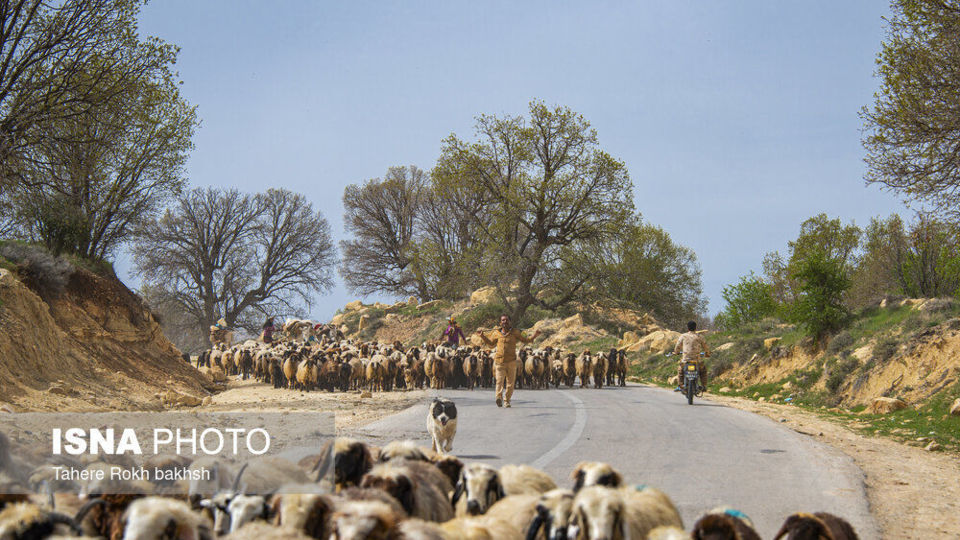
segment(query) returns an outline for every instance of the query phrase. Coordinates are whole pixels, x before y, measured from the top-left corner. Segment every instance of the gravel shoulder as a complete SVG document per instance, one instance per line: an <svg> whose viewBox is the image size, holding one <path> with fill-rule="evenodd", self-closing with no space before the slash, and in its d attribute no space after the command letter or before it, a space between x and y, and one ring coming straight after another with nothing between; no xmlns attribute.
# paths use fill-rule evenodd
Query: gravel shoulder
<svg viewBox="0 0 960 540"><path fill-rule="evenodd" d="M339 434L350 431L410 407L423 400L427 393L422 390L384 392L376 392L365 399L360 392L332 392L318 391L304 392L285 389L276 389L269 385L250 379L246 381L233 380L229 381L227 390L213 396L210 404L202 406L204 411L227 412L260 411L295 411L334 412L337 432Z"/></svg>
<svg viewBox="0 0 960 540"><path fill-rule="evenodd" d="M872 512L883 531L883 538L904 539L960 538L960 521L956 517L960 511L960 459L955 455L927 451L887 439L862 435L841 423L792 406L757 402L728 396L709 395L709 399L722 404L775 419L799 433L809 436L834 447L851 457L865 474L867 493Z"/></svg>

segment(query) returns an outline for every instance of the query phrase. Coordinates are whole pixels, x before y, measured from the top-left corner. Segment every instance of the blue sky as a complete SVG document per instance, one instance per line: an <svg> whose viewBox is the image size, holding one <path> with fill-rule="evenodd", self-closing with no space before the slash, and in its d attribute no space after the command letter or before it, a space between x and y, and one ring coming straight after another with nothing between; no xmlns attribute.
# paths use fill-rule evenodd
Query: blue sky
<svg viewBox="0 0 960 540"><path fill-rule="evenodd" d="M805 218L821 212L865 225L871 217L905 210L894 196L864 185L859 109L873 100L875 56L884 34L885 1L773 2L766 1L548 2L363 2L196 0L155 0L141 12L140 31L181 46L178 66L186 98L198 107L202 121L187 171L192 186L229 186L252 192L278 186L305 193L330 222L338 240L344 237L341 196L346 185L383 175L389 166L412 164L429 170L438 156L441 140L452 132L470 138L476 114L523 114L532 98L574 109L592 123L605 150L625 162L633 180L636 206L648 221L663 226L677 242L693 248L699 256L711 315L722 309L721 288L760 266L764 252L784 248ZM324 319L353 297L339 280L334 291L318 299L311 315ZM118 263L122 275L137 286L125 258Z"/></svg>

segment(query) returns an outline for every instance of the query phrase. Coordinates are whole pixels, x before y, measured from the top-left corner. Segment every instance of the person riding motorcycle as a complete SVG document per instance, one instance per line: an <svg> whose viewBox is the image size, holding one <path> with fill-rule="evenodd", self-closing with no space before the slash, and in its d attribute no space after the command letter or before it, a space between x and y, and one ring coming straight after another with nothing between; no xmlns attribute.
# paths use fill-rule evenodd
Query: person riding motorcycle
<svg viewBox="0 0 960 540"><path fill-rule="evenodd" d="M682 383L684 377L683 366L684 362L689 361L693 361L697 363L698 369L700 376L700 384L704 390L707 386L707 381L706 362L699 357L701 352L708 358L711 354L708 345L702 336L696 332L697 324L693 320L687 323L688 332L681 335L674 349L674 354L682 354L678 369L678 385L675 389L676 392L683 392Z"/></svg>

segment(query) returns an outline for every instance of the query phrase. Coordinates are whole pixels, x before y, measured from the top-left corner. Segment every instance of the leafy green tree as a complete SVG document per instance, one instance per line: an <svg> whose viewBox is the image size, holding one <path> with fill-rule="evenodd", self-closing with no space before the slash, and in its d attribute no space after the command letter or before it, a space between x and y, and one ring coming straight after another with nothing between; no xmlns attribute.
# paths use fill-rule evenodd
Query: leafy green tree
<svg viewBox="0 0 960 540"><path fill-rule="evenodd" d="M791 309L792 320L803 326L809 335L822 341L828 334L841 328L849 320L849 312L844 303L844 295L852 283L846 267L841 259L829 256L824 250L810 252L792 269L791 278L798 283L798 293Z"/></svg>
<svg viewBox="0 0 960 540"><path fill-rule="evenodd" d="M822 255L840 262L848 272L852 272L856 265L862 234L862 230L854 224L845 225L839 218L830 219L826 214L821 213L804 221L801 225L800 232L796 239L788 243L788 256L785 262L779 252L768 253L764 259L764 273L769 283L773 284L775 297L780 303L790 303L796 300L799 290L799 285L792 277L799 266L812 256Z"/></svg>
<svg viewBox="0 0 960 540"><path fill-rule="evenodd" d="M915 220L908 225L895 213L885 220L874 218L865 233L864 252L855 275L855 283L852 293L855 305L865 305L875 302L881 294L900 294L913 297L931 297L954 296L960 291L960 231L956 225L940 220L928 214L918 214Z"/></svg>
<svg viewBox="0 0 960 540"><path fill-rule="evenodd" d="M496 286L502 301L518 321L532 304L553 310L582 295L589 273L568 268L570 263L579 259L570 251L595 241L614 237L629 220L633 211L630 180L625 165L601 149L596 132L582 116L565 107L549 108L541 102L532 102L527 117L479 116L476 125L477 141L471 142L452 135L444 141L441 155L433 175L441 191L468 191L484 203L484 218L475 220L476 240L482 247L482 267L485 281ZM555 292L548 298L538 298L537 292L546 289ZM460 198L449 197L456 204L462 204Z"/></svg>
<svg viewBox="0 0 960 540"><path fill-rule="evenodd" d="M891 0L893 15L888 19L889 30L877 58L880 88L871 107L863 109L861 116L865 126L863 143L867 151L868 183L876 183L916 200L931 204L956 216L960 214L960 123L960 49L957 39L960 34L960 4L951 0Z"/></svg>
<svg viewBox="0 0 960 540"><path fill-rule="evenodd" d="M590 283L591 288L604 299L618 302L630 308L649 312L659 321L673 327L679 327L689 320L696 319L706 306L702 293L701 270L695 253L690 249L674 242L667 232L661 228L638 220L624 228L623 234L606 243L599 253L587 253L585 257L595 262L594 278ZM588 260L582 264L570 265L577 268L590 268Z"/></svg>
<svg viewBox="0 0 960 540"><path fill-rule="evenodd" d="M778 304L774 297L774 290L773 286L751 272L749 275L741 277L740 282L723 287L722 296L726 304L722 314L722 321L725 328L733 329L750 322L754 322L775 314L778 308Z"/></svg>

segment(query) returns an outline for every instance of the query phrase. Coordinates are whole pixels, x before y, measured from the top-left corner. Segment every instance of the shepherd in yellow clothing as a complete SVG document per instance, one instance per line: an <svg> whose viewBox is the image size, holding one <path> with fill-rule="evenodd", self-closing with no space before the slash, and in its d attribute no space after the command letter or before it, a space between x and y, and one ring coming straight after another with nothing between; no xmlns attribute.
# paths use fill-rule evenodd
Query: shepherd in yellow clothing
<svg viewBox="0 0 960 540"><path fill-rule="evenodd" d="M530 343L540 335L539 329L529 339L520 331L512 327L510 317L505 314L500 317L500 327L492 332L489 338L481 330L477 332L482 341L489 347L496 347L494 355L494 369L496 380L496 402L498 406L503 406L505 397L506 407L511 407L511 400L517 373L517 357L516 352L517 342Z"/></svg>

